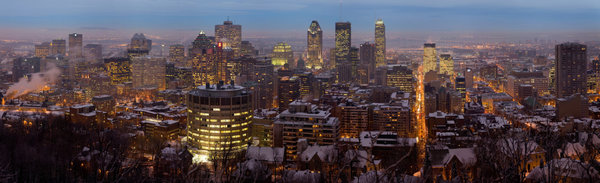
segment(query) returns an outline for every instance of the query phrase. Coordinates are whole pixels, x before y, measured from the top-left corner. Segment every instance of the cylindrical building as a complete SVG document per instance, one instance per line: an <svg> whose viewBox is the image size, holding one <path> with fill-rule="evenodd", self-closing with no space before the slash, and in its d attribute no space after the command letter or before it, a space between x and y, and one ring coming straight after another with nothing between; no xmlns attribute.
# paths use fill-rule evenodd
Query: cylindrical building
<svg viewBox="0 0 600 183"><path fill-rule="evenodd" d="M249 128L251 124L252 114L252 98L250 93L243 87L233 85L224 85L222 82L215 85L210 85L200 86L188 93L187 98L187 103L188 109L187 114L188 118L187 133L187 143L190 151L194 156L194 162L206 162L217 159L228 159L234 157L247 148L250 139Z"/></svg>

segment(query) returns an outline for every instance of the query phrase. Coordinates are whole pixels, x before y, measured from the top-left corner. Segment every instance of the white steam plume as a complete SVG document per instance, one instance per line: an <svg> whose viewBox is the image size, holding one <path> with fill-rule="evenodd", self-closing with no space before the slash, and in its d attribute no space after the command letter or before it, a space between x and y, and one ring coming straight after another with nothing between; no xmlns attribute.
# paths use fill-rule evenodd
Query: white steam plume
<svg viewBox="0 0 600 183"><path fill-rule="evenodd" d="M52 63L48 63L47 66L48 69L44 72L32 73L29 79L25 77L19 79L19 81L11 86L7 91L8 97L10 99L29 93L29 92L38 91L42 89L46 86L50 84L55 82L60 75L61 71L56 65Z"/></svg>

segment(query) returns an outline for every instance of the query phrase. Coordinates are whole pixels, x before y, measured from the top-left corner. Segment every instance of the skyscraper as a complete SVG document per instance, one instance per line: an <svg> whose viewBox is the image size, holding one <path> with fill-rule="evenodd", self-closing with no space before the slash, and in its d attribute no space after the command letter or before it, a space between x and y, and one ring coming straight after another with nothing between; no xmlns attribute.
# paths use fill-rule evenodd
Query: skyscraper
<svg viewBox="0 0 600 183"><path fill-rule="evenodd" d="M51 49L50 54L53 55L59 54L64 55L66 55L66 40L62 39L54 39L56 40L52 40L51 47Z"/></svg>
<svg viewBox="0 0 600 183"><path fill-rule="evenodd" d="M235 57L240 56L241 52L242 29L241 25L234 25L231 21L227 20L226 22L225 20L223 25L215 25L215 38L216 42L220 42L222 43L224 48L228 47L232 49Z"/></svg>
<svg viewBox="0 0 600 183"><path fill-rule="evenodd" d="M289 64L290 67L295 67L293 59L293 52L290 45L286 43L282 42L281 42L274 46L271 56L272 58L272 64L277 68L279 68L285 65L285 64Z"/></svg>
<svg viewBox="0 0 600 183"><path fill-rule="evenodd" d="M464 75L465 79L465 87L468 88L473 88L474 72L471 68L466 68Z"/></svg>
<svg viewBox="0 0 600 183"><path fill-rule="evenodd" d="M396 87L400 89L400 91L407 92L413 92L413 85L414 81L412 72L413 71L408 68L404 66L398 65L389 65L386 74L386 82L387 86Z"/></svg>
<svg viewBox="0 0 600 183"><path fill-rule="evenodd" d="M129 57L135 57L148 55L151 49L152 43L152 41L146 38L143 33L135 33L133 37L131 38L131 42L129 45L127 52Z"/></svg>
<svg viewBox="0 0 600 183"><path fill-rule="evenodd" d="M424 74L430 71L436 71L437 69L437 56L436 52L435 43L425 43L424 46L423 65L423 72Z"/></svg>
<svg viewBox="0 0 600 183"><path fill-rule="evenodd" d="M223 47L223 43L212 44L210 38L205 35L204 32L200 32L200 33L197 37L192 44L192 46L189 50L189 56L192 58L188 64L192 67L192 73L195 85L198 86L205 84L206 82L215 83L221 81L228 81L229 79L227 76L227 60L233 58L233 53L231 49L226 49Z"/></svg>
<svg viewBox="0 0 600 183"><path fill-rule="evenodd" d="M366 42L360 45L360 55L359 53L360 59L360 63L359 70L366 70L367 84L370 80L374 79L374 73L376 65L376 45L372 44L368 42ZM361 83L366 84L366 83L361 82ZM363 80L362 78L361 81Z"/></svg>
<svg viewBox="0 0 600 183"><path fill-rule="evenodd" d="M274 85L274 67L269 59L265 58L263 59L259 59L257 63L253 65L253 71L252 75L257 85L253 94L256 100L253 104L255 109L260 109L271 108L273 107Z"/></svg>
<svg viewBox="0 0 600 183"><path fill-rule="evenodd" d="M461 76L457 76L455 79L455 90L459 92L460 92L463 102L465 101L466 93L466 82L465 77Z"/></svg>
<svg viewBox="0 0 600 183"><path fill-rule="evenodd" d="M453 76L454 74L454 62L452 56L449 54L441 54L440 57L440 65L439 74L444 74L449 76Z"/></svg>
<svg viewBox="0 0 600 183"><path fill-rule="evenodd" d="M138 57L133 57L131 61L131 66L132 84L134 88L150 87L154 87L160 90L166 89L166 62L165 58L157 57L143 56Z"/></svg>
<svg viewBox="0 0 600 183"><path fill-rule="evenodd" d="M193 155L193 162L206 162L210 160L225 159L235 158L238 153L246 150L250 138L249 129L253 112L252 109L252 96L244 87L238 86L233 83L226 85L222 82L215 85L206 84L195 89L189 92L187 96L188 115L188 124L187 128L188 148Z"/></svg>
<svg viewBox="0 0 600 183"><path fill-rule="evenodd" d="M340 62L346 62L350 59L349 58L351 43L351 26L350 22L336 22L335 33L335 62L337 67L339 61Z"/></svg>
<svg viewBox="0 0 600 183"><path fill-rule="evenodd" d="M556 67L556 95L558 98L562 98L570 96L577 93L581 94L585 94L587 92L586 88L587 80L586 74L587 58L587 46L582 44L574 43L564 43L562 44L556 45L555 49L556 53L555 65Z"/></svg>
<svg viewBox="0 0 600 183"><path fill-rule="evenodd" d="M386 44L385 29L385 25L382 19L378 19L375 24L375 40L376 54L375 52L376 67L384 66L387 65L386 56Z"/></svg>
<svg viewBox="0 0 600 183"><path fill-rule="evenodd" d="M296 76L288 77L290 76L285 76L278 80L278 88L277 92L278 102L279 111L283 111L287 109L290 103L299 98L300 96L300 79Z"/></svg>
<svg viewBox="0 0 600 183"><path fill-rule="evenodd" d="M83 35L81 34L75 33L71 33L73 34L69 34L69 52L68 56L72 58L82 58L83 56Z"/></svg>
<svg viewBox="0 0 600 183"><path fill-rule="evenodd" d="M113 85L122 84L120 83L132 81L131 80L131 62L129 58L120 58L114 57L116 58L110 58L104 59L104 62L106 67L107 73L110 78L110 83Z"/></svg>
<svg viewBox="0 0 600 183"><path fill-rule="evenodd" d="M306 67L309 68L320 69L323 67L322 48L323 43L322 42L322 31L320 27L318 22L315 20L313 20L307 32L307 47L308 51L307 56L307 60Z"/></svg>
<svg viewBox="0 0 600 183"><path fill-rule="evenodd" d="M174 45L170 45L169 50L169 61L175 63L179 66L183 66L185 65L184 60L185 62L185 49L184 45L178 44Z"/></svg>

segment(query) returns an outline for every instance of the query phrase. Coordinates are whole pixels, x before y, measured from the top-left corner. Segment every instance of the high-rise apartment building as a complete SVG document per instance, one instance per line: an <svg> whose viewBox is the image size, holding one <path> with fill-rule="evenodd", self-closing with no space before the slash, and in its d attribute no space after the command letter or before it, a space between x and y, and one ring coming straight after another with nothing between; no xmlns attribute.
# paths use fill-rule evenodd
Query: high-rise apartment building
<svg viewBox="0 0 600 183"><path fill-rule="evenodd" d="M83 56L83 35L81 34L75 33L71 33L73 34L69 34L69 45L68 56L72 58L82 58Z"/></svg>
<svg viewBox="0 0 600 183"><path fill-rule="evenodd" d="M582 44L574 43L565 43L557 45L555 48L556 54L555 64L556 68L556 87L555 89L557 98L563 98L577 93L584 94L588 91L586 89L587 79L586 75L587 57L587 46Z"/></svg>
<svg viewBox="0 0 600 183"><path fill-rule="evenodd" d="M326 110L319 109L316 105L300 101L295 101L290 104L289 109L288 109L279 114L274 123L273 132L274 130L274 144L277 145L282 144L285 148L285 159L288 161L295 161L297 157L298 144L298 140L305 139L309 144L328 145L332 145L336 144L339 138L339 122L338 118L332 116L330 112Z"/></svg>
<svg viewBox="0 0 600 183"><path fill-rule="evenodd" d="M375 43L376 51L375 53L376 67L379 67L387 65L386 56L386 42L385 29L385 25L382 19L378 19L375 24Z"/></svg>
<svg viewBox="0 0 600 183"><path fill-rule="evenodd" d="M307 32L307 54L306 67L308 68L317 69L321 69L323 66L323 61L322 52L323 46L322 35L322 31L319 24L315 19L311 23Z"/></svg>
<svg viewBox="0 0 600 183"><path fill-rule="evenodd" d="M424 45L423 64L423 72L424 74L430 71L437 71L437 58L436 47L435 43L425 43Z"/></svg>
<svg viewBox="0 0 600 183"><path fill-rule="evenodd" d="M215 25L215 41L217 42L221 42L223 47L226 48L231 48L233 51L235 57L239 56L241 53L242 30L242 29L241 25L235 25L231 22L233 21L226 20L228 21L224 21L223 25Z"/></svg>
<svg viewBox="0 0 600 183"><path fill-rule="evenodd" d="M193 154L193 162L206 162L216 159L229 159L238 157L239 153L245 151L251 138L249 132L253 112L252 107L252 98L251 93L247 92L246 88L232 84L225 84L219 81L219 84L213 85L207 84L196 88L188 93L187 98L188 113L187 140L189 152Z"/></svg>
<svg viewBox="0 0 600 183"><path fill-rule="evenodd" d="M370 113L370 109L368 104L360 104L352 101L348 101L343 103L338 104L336 111L339 113L335 115L339 117L340 125L340 138L358 138L360 132L368 130L369 125Z"/></svg>

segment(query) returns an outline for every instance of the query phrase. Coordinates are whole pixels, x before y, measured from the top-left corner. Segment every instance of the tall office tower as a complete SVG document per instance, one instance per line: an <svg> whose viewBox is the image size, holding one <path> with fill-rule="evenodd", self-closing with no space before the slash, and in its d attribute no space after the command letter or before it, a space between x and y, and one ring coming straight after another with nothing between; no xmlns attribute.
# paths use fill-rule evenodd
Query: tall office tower
<svg viewBox="0 0 600 183"><path fill-rule="evenodd" d="M88 44L84 46L84 56L86 59L86 61L96 62L97 61L101 61L102 57L102 45L98 44Z"/></svg>
<svg viewBox="0 0 600 183"><path fill-rule="evenodd" d="M131 62L129 58L125 58L115 57L114 58L110 58L104 59L104 61L106 68L107 73L110 78L111 82L109 82L113 85L122 84L120 83L132 81L131 80Z"/></svg>
<svg viewBox="0 0 600 183"><path fill-rule="evenodd" d="M457 76L455 79L455 90L456 90L461 93L461 97L465 102L466 92L466 81L465 77L461 76Z"/></svg>
<svg viewBox="0 0 600 183"><path fill-rule="evenodd" d="M31 73L34 73L39 72L42 70L41 63L41 59L39 58L26 58L20 57L13 60L13 69L12 67L13 82L17 82L23 77Z"/></svg>
<svg viewBox="0 0 600 183"><path fill-rule="evenodd" d="M565 43L556 45L556 57L555 61L556 69L556 96L559 98L563 98L577 93L584 94L588 91L586 89L587 79L586 75L587 57L587 46L582 44L574 43Z"/></svg>
<svg viewBox="0 0 600 183"><path fill-rule="evenodd" d="M159 90L166 90L166 59L161 57L139 56L141 57L133 57L131 61L131 66L132 84L134 88L156 87Z"/></svg>
<svg viewBox="0 0 600 183"><path fill-rule="evenodd" d="M351 44L351 26L350 22L336 22L335 29L335 58L334 63L337 70L338 68L338 73L342 71L339 71L341 67L345 65L349 65L349 61Z"/></svg>
<svg viewBox="0 0 600 183"><path fill-rule="evenodd" d="M253 46L251 42L247 41L242 41L241 44L241 54L239 55L244 56L255 57L259 54L258 53L254 46Z"/></svg>
<svg viewBox="0 0 600 183"><path fill-rule="evenodd" d="M35 57L38 57L42 58L47 56L50 55L51 47L51 43L48 42L44 42L39 45L35 45L34 48L35 53Z"/></svg>
<svg viewBox="0 0 600 183"><path fill-rule="evenodd" d="M204 32L200 32L200 33L197 37L193 42L191 47L188 52L191 59L189 65L193 71L192 73L195 85L198 86L205 84L206 82L215 83L222 81L228 81L229 79L227 76L227 60L232 59L233 57L233 53L231 49L223 49L223 43L212 44L210 38L205 35Z"/></svg>
<svg viewBox="0 0 600 183"><path fill-rule="evenodd" d="M307 60L306 67L308 68L317 69L321 69L323 66L322 50L323 48L322 35L322 31L320 27L318 22L315 20L313 20L307 32Z"/></svg>
<svg viewBox="0 0 600 183"><path fill-rule="evenodd" d="M204 31L200 31L200 32L193 42L192 43L192 47L190 48L189 49L188 53L190 56L198 54L202 54L207 52L207 50L213 47L213 43L211 39L207 36L206 35Z"/></svg>
<svg viewBox="0 0 600 183"><path fill-rule="evenodd" d="M241 52L242 30L242 29L241 25L234 25L231 21L227 20L226 22L225 20L223 25L215 25L215 41L223 43L223 47L232 49L235 57L236 57L240 56Z"/></svg>
<svg viewBox="0 0 600 183"><path fill-rule="evenodd" d="M128 55L129 58L135 57L148 55L151 49L152 45L152 41L146 38L143 33L135 33L133 37L131 38L131 42L128 47L127 51Z"/></svg>
<svg viewBox="0 0 600 183"><path fill-rule="evenodd" d="M385 29L385 25L382 19L378 19L375 24L375 43L376 51L375 55L376 65L378 67L387 65L386 56L386 42Z"/></svg>
<svg viewBox="0 0 600 183"><path fill-rule="evenodd" d="M425 43L424 46L423 65L423 72L424 74L430 71L436 71L437 69L437 59L436 48L435 43Z"/></svg>
<svg viewBox="0 0 600 183"><path fill-rule="evenodd" d="M339 83L343 83L354 82L355 77L357 77L357 65L359 61L358 54L358 49L354 47L351 47L347 60L340 62L336 62L337 66L336 65L337 75L337 80Z"/></svg>
<svg viewBox="0 0 600 183"><path fill-rule="evenodd" d="M473 88L474 72L471 68L466 68L464 75L465 79L465 87L468 88Z"/></svg>
<svg viewBox="0 0 600 183"><path fill-rule="evenodd" d="M169 61L173 63L175 63L179 66L184 66L185 64L185 46L181 44L177 44L175 45L170 45L169 48Z"/></svg>
<svg viewBox="0 0 600 183"><path fill-rule="evenodd" d="M81 34L75 33L71 33L73 34L69 34L69 45L68 56L71 58L82 58L83 56L83 35Z"/></svg>
<svg viewBox="0 0 600 183"><path fill-rule="evenodd" d="M56 40L52 40L51 47L51 49L50 54L53 55L59 54L64 55L66 55L66 40L62 39L54 39Z"/></svg>
<svg viewBox="0 0 600 183"><path fill-rule="evenodd" d="M449 76L453 76L454 74L454 62L452 56L449 54L442 54L441 53L440 58L439 74L443 74Z"/></svg>
<svg viewBox="0 0 600 183"><path fill-rule="evenodd" d="M374 74L376 66L376 45L368 42L366 42L360 45L360 55L359 53L360 59L360 68L366 69L367 73L366 72L367 78L367 82L373 80L374 78Z"/></svg>
<svg viewBox="0 0 600 183"><path fill-rule="evenodd" d="M359 49L355 47L351 47L350 52L349 59L351 66L351 70L350 74L349 81L354 82L358 81L358 72L360 61L359 53Z"/></svg>
<svg viewBox="0 0 600 183"><path fill-rule="evenodd" d="M412 70L404 66L398 65L389 65L386 74L386 82L387 86L394 87L396 87L400 89L400 91L407 92L413 92L413 85L414 81L413 77Z"/></svg>
<svg viewBox="0 0 600 183"><path fill-rule="evenodd" d="M259 59L255 65L254 63L253 69L253 73L254 81L258 84L255 88L254 93L255 102L253 102L254 106L254 109L267 109L273 107L274 85L274 67L269 59L265 58L263 59Z"/></svg>
<svg viewBox="0 0 600 183"><path fill-rule="evenodd" d="M279 111L283 111L287 109L290 103L300 97L300 79L296 76L288 77L290 76L285 76L280 79L279 79L277 92L278 102Z"/></svg>
<svg viewBox="0 0 600 183"><path fill-rule="evenodd" d="M187 112L188 122L187 128L188 148L193 157L193 162L207 162L212 160L237 158L241 151L245 151L250 139L249 129L251 122L253 112L252 107L252 94L247 92L246 88L235 85L232 81L230 85L219 81L219 84L211 85L207 83L187 93L187 104L188 108Z"/></svg>
<svg viewBox="0 0 600 183"><path fill-rule="evenodd" d="M285 160L291 162L297 160L298 144L299 139L306 139L308 144L329 145L333 145L337 143L339 136L339 128L340 124L339 120L328 111L320 109L315 105L310 103L298 101L294 101L290 104L289 108L278 115L274 123L273 131L274 135L274 145L281 147L281 146L286 147L285 154Z"/></svg>
<svg viewBox="0 0 600 183"><path fill-rule="evenodd" d="M293 52L291 48L291 46L286 43L282 42L281 42L277 44L276 44L273 49L271 55L272 64L277 68L279 68L285 65L285 64L289 64L289 66L293 68L295 67L293 57Z"/></svg>

